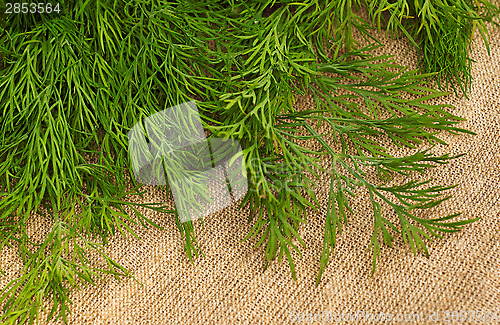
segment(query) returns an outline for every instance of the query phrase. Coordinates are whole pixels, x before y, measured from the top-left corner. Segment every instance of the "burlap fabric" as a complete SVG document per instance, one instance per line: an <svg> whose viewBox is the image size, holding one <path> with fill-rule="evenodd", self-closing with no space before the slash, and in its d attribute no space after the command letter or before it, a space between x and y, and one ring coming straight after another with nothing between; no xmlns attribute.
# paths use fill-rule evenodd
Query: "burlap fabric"
<svg viewBox="0 0 500 325"><path fill-rule="evenodd" d="M102 324L212 324L372 323L386 314L396 319L385 323L414 323L449 324L460 323L459 312L496 312L500 315L500 236L500 30L489 26L491 37L491 57L486 51L478 33L472 50L474 80L469 99L451 95L439 101L454 104L453 113L468 119L459 126L477 132L476 136L443 134L439 136L450 144L435 148L434 152L467 153L463 157L431 170L426 177L434 177L436 184L459 185L449 192L454 197L434 210L422 212L423 216L442 216L462 210L464 218L482 217L480 221L468 226L462 231L428 243L430 257L416 255L398 238L393 248L383 247L376 273L371 277L371 251L367 251L372 229L372 211L365 191L360 190L352 201L353 212L343 231L319 287L314 287L322 245L324 218L329 180L326 174L315 189L323 208L319 214L309 213L307 224L299 231L307 244L302 260L296 255L297 282L293 281L287 262L273 264L263 273L264 259L262 252L252 249L256 241L240 242L252 227L247 221L248 210L232 206L206 219L203 228L197 223L197 237L206 257L197 259L191 265L183 251L179 234L172 217L148 212L147 216L164 227L164 231L134 227L143 240L115 236L105 250L110 256L133 272L139 283L131 279L124 279L120 282L111 277L105 277L93 286L71 292L73 305L69 323L73 325ZM389 40L379 33L386 46L377 52L394 54L398 63L416 68L417 56L405 40ZM6 248L1 254L0 267L9 275L0 277L2 286L19 271L20 264L14 249ZM165 193L150 186L144 201L173 203ZM312 99L304 96L297 105L311 105ZM391 152L397 155L404 152L391 146ZM33 229L42 229L45 225L41 220ZM409 177L399 177L395 181L403 182Z"/></svg>

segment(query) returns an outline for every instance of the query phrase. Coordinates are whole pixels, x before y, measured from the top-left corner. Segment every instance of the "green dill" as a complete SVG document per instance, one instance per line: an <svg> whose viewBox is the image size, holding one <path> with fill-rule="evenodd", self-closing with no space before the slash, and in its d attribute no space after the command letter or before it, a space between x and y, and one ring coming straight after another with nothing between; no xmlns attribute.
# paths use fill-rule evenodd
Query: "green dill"
<svg viewBox="0 0 500 325"><path fill-rule="evenodd" d="M414 252L429 254L424 241L458 229L477 219L456 221L459 213L428 219L419 218L415 210L433 208L446 199L447 186L429 186L429 180L411 181L401 185L387 186L394 175L424 174L429 168L449 162L457 156L432 154L434 144L446 144L438 136L440 132L474 134L456 125L463 119L449 112L450 105L429 104L428 100L450 94L428 87L429 78L436 77L466 90L471 81L469 51L473 27L478 29L488 46L485 23L498 15L498 9L486 1L425 2L288 0L116 1L61 1L61 14L8 15L2 5L0 18L0 247L16 246L24 264L22 275L9 283L0 293L4 324L32 323L37 319L45 296L54 300L48 317L67 321L71 303L67 294L83 283L93 284L101 275L134 276L104 253L102 249L112 235L136 236L129 224L160 227L139 211L151 209L175 218L189 260L203 254L196 240L194 222L180 222L177 212L159 204L130 202L130 196L143 195L131 169L126 132L143 119L166 108L196 99L204 126L211 136L238 140L242 146L247 168L249 190L241 204L248 204L253 228L246 238L256 237L268 263L286 258L295 279L293 252L306 244L299 235L299 225L307 221L307 209L320 210L313 188L319 172L329 173L331 179L318 279L318 283L350 211L350 198L358 186L368 189L372 211L373 233L369 247L373 252L373 272L383 243L390 245L398 233ZM420 49L423 73L397 65L388 55L375 56L370 53L378 46L370 31L383 26L390 32L403 34ZM41 243L34 243L28 234L27 223L35 212L52 220L52 226ZM411 148L431 147L401 158L392 157L380 140L385 135L395 146ZM308 93L314 97L315 109L297 110L295 99ZM106 260L107 268L95 268L87 255L94 250ZM381 213L383 204L389 206L399 220L396 225ZM380 182L372 183L366 178L365 168L375 168ZM355 41L355 30L373 44L362 47ZM366 8L374 21L364 21L356 8ZM326 156L332 164L329 169L322 168L320 162ZM317 149L308 149L303 140L316 141ZM328 133L317 132L319 125L327 125ZM327 141L332 134L340 150Z"/></svg>

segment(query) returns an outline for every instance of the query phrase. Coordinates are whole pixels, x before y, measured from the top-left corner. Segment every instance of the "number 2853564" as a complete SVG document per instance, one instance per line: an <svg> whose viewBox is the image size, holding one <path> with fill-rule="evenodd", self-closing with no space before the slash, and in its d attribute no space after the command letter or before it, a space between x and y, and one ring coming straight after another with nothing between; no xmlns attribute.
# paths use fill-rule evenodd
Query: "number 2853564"
<svg viewBox="0 0 500 325"><path fill-rule="evenodd" d="M6 7L5 12L7 14L26 14L30 13L32 14L37 13L41 14L46 13L46 14L57 13L61 12L59 3L54 4L50 3L6 3Z"/></svg>

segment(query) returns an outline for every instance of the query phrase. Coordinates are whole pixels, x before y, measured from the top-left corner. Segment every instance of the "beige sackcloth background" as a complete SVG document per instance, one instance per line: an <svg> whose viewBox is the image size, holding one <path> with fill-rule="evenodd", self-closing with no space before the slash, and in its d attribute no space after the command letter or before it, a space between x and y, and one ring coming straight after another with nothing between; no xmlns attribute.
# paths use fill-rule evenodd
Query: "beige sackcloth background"
<svg viewBox="0 0 500 325"><path fill-rule="evenodd" d="M94 286L72 291L70 296L73 302L69 325L106 324L323 324L372 323L361 317L356 320L342 321L337 317L355 313L388 314L403 317L407 314L421 314L424 319L384 322L394 324L399 323L455 324L442 319L446 312L500 312L500 65L500 30L488 24L491 40L491 57L487 53L478 32L472 50L474 82L468 99L451 95L438 100L442 103L454 104L452 112L467 119L458 126L474 131L477 135L440 135L449 145L435 148L434 153L466 153L466 155L429 171L427 176L396 177L396 182L434 177L438 185L459 185L448 193L454 196L442 205L421 215L435 218L462 210L464 218L482 217L480 221L466 227L462 231L428 243L430 258L420 254L415 256L398 235L393 248L383 246L375 274L370 277L372 252L367 250L372 230L372 211L365 191L360 189L350 203L354 212L344 227L319 287L315 287L322 245L329 178L325 174L315 190L322 205L321 213L308 213L307 222L299 232L307 245L301 258L295 255L297 281L293 281L287 261L275 262L263 273L264 257L262 251L252 249L256 240L240 242L252 227L247 221L248 209L238 210L237 205L229 207L205 219L203 228L197 224L197 237L206 257L197 259L191 264L183 251L180 235L171 216L146 212L147 216L164 227L165 231L133 227L143 239L114 237L105 251L112 258L129 269L143 286L128 278L118 281L111 277L105 277ZM379 33L378 37L385 45L376 52L393 54L398 63L415 68L418 56L405 39L392 40ZM1 253L0 267L12 277L19 271L19 260L14 250L6 249ZM144 188L149 190L143 202L174 203L166 194L153 187ZM307 314L323 315L328 312L338 320L308 322ZM299 109L312 105L312 98L305 96L296 103ZM391 154L402 155L402 151L390 145ZM8 279L2 276L0 285L4 286ZM301 315L303 322L292 322ZM325 157L325 167L330 163Z"/></svg>

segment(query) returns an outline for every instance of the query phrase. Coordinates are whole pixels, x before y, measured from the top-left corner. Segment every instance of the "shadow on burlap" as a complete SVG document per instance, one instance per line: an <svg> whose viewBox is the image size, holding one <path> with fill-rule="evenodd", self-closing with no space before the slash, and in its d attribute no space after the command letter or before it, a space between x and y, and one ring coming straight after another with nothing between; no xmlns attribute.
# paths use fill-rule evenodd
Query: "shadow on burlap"
<svg viewBox="0 0 500 325"><path fill-rule="evenodd" d="M468 99L451 95L438 100L455 105L452 113L467 118L459 126L476 132L477 136L440 134L449 145L434 148L435 153L467 154L449 163L431 170L425 178L435 178L435 184L459 185L448 193L454 196L442 205L421 215L436 217L462 211L465 219L481 217L480 221L468 226L462 231L428 243L430 257L416 255L398 238L392 248L384 246L374 275L370 276L372 252L367 250L372 230L372 209L366 192L360 190L351 202L354 213L345 226L319 286L314 286L319 266L329 181L328 176L323 176L315 190L322 205L321 213L307 215L308 223L301 228L300 233L307 245L302 258L295 256L298 281L293 281L287 261L274 263L263 273L264 255L252 248L256 241L240 242L252 228L248 221L248 209L238 210L236 204L204 220L204 228L197 223L197 237L206 257L197 259L191 264L184 253L180 236L172 217L145 211L148 217L163 226L166 230L134 228L143 240L114 236L106 250L107 254L132 272L141 285L131 279L116 280L112 277L105 277L94 286L73 291L70 296L73 302L69 324L289 324L300 317L303 323L371 323L363 314L389 314L399 320L388 323L404 323L404 316L411 323L458 323L456 318L445 320L446 313L459 312L500 312L500 240L500 62L500 30L491 27L491 57L486 51L477 32L472 50L474 83ZM417 56L405 40L388 40L380 35L386 45L377 52L394 54L398 63L416 68ZM0 266L12 277L20 265L14 250L6 249L2 254ZM147 191L143 202L173 203L167 194L153 187L144 187ZM312 104L312 97L303 97L296 104L305 107ZM329 318L308 322L314 314ZM417 176L399 177L399 181L424 178ZM348 315L360 316L356 319L347 320ZM398 155L394 145L390 153ZM1 285L7 282L4 276Z"/></svg>

